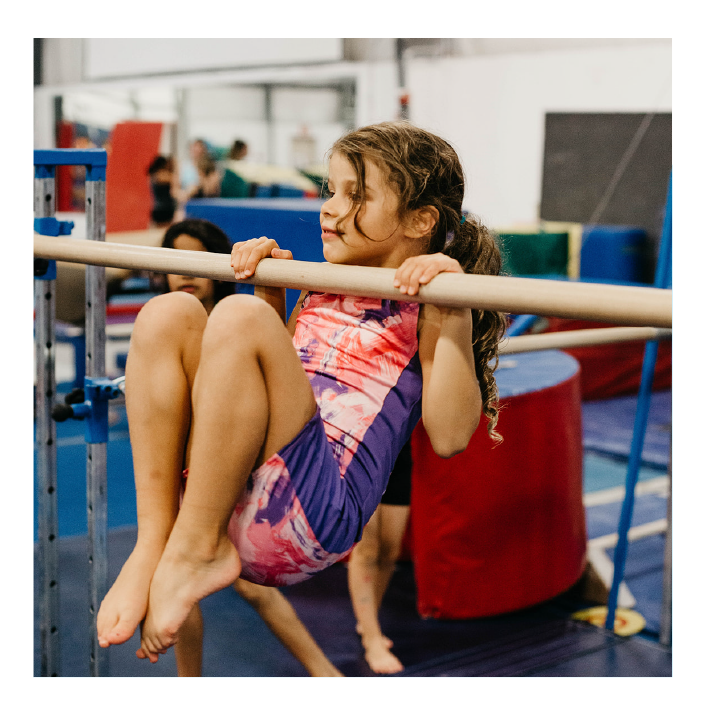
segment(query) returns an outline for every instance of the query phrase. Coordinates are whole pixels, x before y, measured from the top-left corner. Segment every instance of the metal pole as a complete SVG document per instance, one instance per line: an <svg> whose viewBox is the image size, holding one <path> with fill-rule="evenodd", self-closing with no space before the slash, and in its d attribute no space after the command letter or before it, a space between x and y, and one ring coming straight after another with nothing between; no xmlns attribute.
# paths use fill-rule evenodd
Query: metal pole
<svg viewBox="0 0 705 707"><path fill-rule="evenodd" d="M398 38L395 41L395 49L397 70L399 97L400 104L399 107L399 118L402 120L408 120L409 116L408 95L406 91L406 71L404 55L404 51L406 47L406 43L404 39Z"/></svg>
<svg viewBox="0 0 705 707"><path fill-rule="evenodd" d="M107 442L87 443L87 465L86 469L89 580L90 596L90 676L108 676L108 651L98 645L96 621L99 606L107 591ZM100 378L105 376L105 355L106 287L105 268L100 266L86 266L86 378ZM105 179L95 179L91 169L87 169L86 194L86 232L88 241L105 241Z"/></svg>
<svg viewBox="0 0 705 707"><path fill-rule="evenodd" d="M273 86L270 84L265 84L262 86L264 93L264 117L266 128L266 159L269 164L276 164L275 154L276 152L275 145L275 136L273 112L272 99Z"/></svg>
<svg viewBox="0 0 705 707"><path fill-rule="evenodd" d="M619 537L614 556L614 572L608 600L605 628L614 630L619 588L624 575L628 549L628 534L633 512L635 487L638 479L651 399L651 392L657 360L659 340L647 341L642 367L640 387L638 392L636 417L631 445L625 482L625 497L621 511L618 531ZM672 180L669 181L666 206L655 279L655 287L666 289L671 285L672 219Z"/></svg>
<svg viewBox="0 0 705 707"><path fill-rule="evenodd" d="M51 414L55 399L55 298L56 288L54 279L35 279L35 344L36 378L36 438L38 513L38 530L40 577L40 614L41 676L58 676L60 672L58 549L57 479L56 426ZM53 217L55 210L55 170L45 170L41 173L51 175L34 179L34 209L35 219Z"/></svg>
<svg viewBox="0 0 705 707"><path fill-rule="evenodd" d="M667 524L665 542L664 557L662 603L660 619L660 626L659 639L660 643L667 646L671 646L672 642L672 532L671 528L672 520L672 451L670 452L668 469L669 477L669 492L667 510Z"/></svg>

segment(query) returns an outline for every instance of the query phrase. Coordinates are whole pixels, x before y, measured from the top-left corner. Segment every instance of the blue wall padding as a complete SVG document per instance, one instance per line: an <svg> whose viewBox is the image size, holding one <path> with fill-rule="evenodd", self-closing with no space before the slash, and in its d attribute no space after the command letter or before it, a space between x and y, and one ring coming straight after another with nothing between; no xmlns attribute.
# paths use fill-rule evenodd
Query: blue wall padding
<svg viewBox="0 0 705 707"><path fill-rule="evenodd" d="M283 198L269 199L256 198L252 199L200 199L187 202L185 215L189 218L199 218L208 220L220 227L233 243L263 236L274 239L282 249L290 250L297 261L324 262L319 215L322 201L318 199ZM287 290L287 316L292 312L299 295L298 290ZM252 292L252 287L238 283L238 292Z"/></svg>
<svg viewBox="0 0 705 707"><path fill-rule="evenodd" d="M228 236L232 242L242 241L263 236L275 239L281 248L291 250L295 259L317 262L323 262L320 221L319 216L322 201L317 199L263 199L202 199L189 201L186 206L186 217L191 218L200 218L209 220L221 228Z"/></svg>
<svg viewBox="0 0 705 707"><path fill-rule="evenodd" d="M580 279L597 279L603 281L628 282L644 282L646 273L647 235L644 230L632 227L593 225L583 227L583 237L580 260Z"/></svg>

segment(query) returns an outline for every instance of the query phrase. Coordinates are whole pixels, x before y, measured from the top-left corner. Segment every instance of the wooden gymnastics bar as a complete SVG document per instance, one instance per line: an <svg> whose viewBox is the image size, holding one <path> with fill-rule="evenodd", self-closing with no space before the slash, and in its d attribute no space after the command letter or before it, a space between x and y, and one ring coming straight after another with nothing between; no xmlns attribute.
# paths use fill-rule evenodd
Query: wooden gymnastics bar
<svg viewBox="0 0 705 707"><path fill-rule="evenodd" d="M605 344L671 338L672 330L667 328L645 327L609 327L611 328L587 329L520 336L505 338L500 342L498 351L499 355L507 355L530 351L585 347Z"/></svg>
<svg viewBox="0 0 705 707"><path fill-rule="evenodd" d="M609 285L478 275L443 273L422 288L417 296L402 295L393 285L393 269L267 259L259 263L255 273L245 283L260 286L271 286L429 303L450 307L468 307L519 314L523 313L606 322L633 326L672 327L672 294L670 290L645 287ZM213 279L235 281L229 255L35 235L34 240L34 255L38 258L177 274L187 274Z"/></svg>

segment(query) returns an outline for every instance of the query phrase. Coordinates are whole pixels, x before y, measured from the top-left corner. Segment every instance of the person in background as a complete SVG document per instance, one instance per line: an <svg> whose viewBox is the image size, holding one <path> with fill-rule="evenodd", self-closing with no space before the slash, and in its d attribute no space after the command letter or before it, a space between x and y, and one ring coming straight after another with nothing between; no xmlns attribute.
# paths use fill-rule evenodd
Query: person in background
<svg viewBox="0 0 705 707"><path fill-rule="evenodd" d="M216 164L210 156L204 155L198 159L197 165L198 178L198 182L191 190L187 192L187 200L191 199L206 198L218 198L221 194L221 184L222 176L218 169Z"/></svg>
<svg viewBox="0 0 705 707"><path fill-rule="evenodd" d="M379 609L400 555L402 543L408 520L410 508L412 458L410 440L402 448L394 466L384 494L379 505L364 529L361 541L353 548L348 564L348 586L354 613L357 621L356 629L365 652L365 660L375 673L389 674L401 671L404 667L397 657L390 650L394 643L382 633L379 620Z"/></svg>
<svg viewBox="0 0 705 707"><path fill-rule="evenodd" d="M223 198L245 198L250 196L250 185L244 178L228 167L228 162L226 162L221 183L221 192L220 196ZM228 161L239 161L245 158L248 152L248 145L242 139L235 140L228 153Z"/></svg>
<svg viewBox="0 0 705 707"><path fill-rule="evenodd" d="M330 677L343 677L342 673L330 662L297 615L292 605L278 589L254 584L239 577L232 586L236 592L256 610L269 629L303 666L311 676ZM207 220L195 219L186 219L175 224L166 230L161 247L184 250L230 254L231 244L226 234L219 228ZM200 677L202 672L202 655L204 624L200 608L197 603L181 629L175 651L178 677ZM188 292L200 300L209 315L220 300L236 291L236 283L229 281L218 281L185 275L167 274L163 292Z"/></svg>
<svg viewBox="0 0 705 707"><path fill-rule="evenodd" d="M237 161L243 159L247 156L248 152L248 147L247 143L240 139L236 139L232 145L228 154L228 159Z"/></svg>
<svg viewBox="0 0 705 707"><path fill-rule="evenodd" d="M189 161L184 164L180 165L180 182L181 188L184 193L190 192L198 183L198 177L197 164L200 159L205 156L209 156L209 151L207 143L202 138L196 138L189 145Z"/></svg>
<svg viewBox="0 0 705 707"><path fill-rule="evenodd" d="M177 200L171 191L175 185L175 171L173 159L158 154L151 163L147 171L149 176L153 202L150 216L152 223L155 227L169 226L173 222L177 206Z"/></svg>

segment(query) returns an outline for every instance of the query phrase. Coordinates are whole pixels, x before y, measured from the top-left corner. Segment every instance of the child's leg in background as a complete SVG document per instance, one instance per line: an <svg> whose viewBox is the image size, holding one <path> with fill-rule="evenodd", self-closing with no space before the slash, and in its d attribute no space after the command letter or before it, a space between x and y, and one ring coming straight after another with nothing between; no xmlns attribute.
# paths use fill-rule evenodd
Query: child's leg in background
<svg viewBox="0 0 705 707"><path fill-rule="evenodd" d="M179 630L178 641L175 646L175 654L178 677L201 677L202 671L203 638L204 632L202 615L199 605L195 604L189 615Z"/></svg>
<svg viewBox="0 0 705 707"><path fill-rule="evenodd" d="M239 578L234 585L235 591L253 607L278 639L304 667L312 677L343 676L329 660L299 618L291 604L277 588L260 586Z"/></svg>
<svg viewBox="0 0 705 707"><path fill-rule="evenodd" d="M177 515L185 448L191 418L190 394L199 360L202 334L207 320L206 312L198 300L187 293L173 293L150 300L138 315L132 335L126 370L126 403L133 459L137 504L138 532L136 545L114 584L102 602L97 619L98 636L102 646L124 642L130 638L146 613L149 585Z"/></svg>
<svg viewBox="0 0 705 707"><path fill-rule="evenodd" d="M299 618L291 604L277 588L260 586L239 578L233 585L236 592L251 605L276 637L304 667L310 675L316 677L343 676L328 659ZM203 616L197 603L178 632L178 640L174 647L177 667L178 677L198 677L202 676L203 630Z"/></svg>
<svg viewBox="0 0 705 707"><path fill-rule="evenodd" d="M174 643L178 629L198 600L234 582L240 571L239 557L227 535L227 526L234 507L252 470L296 437L315 412L316 405L311 386L285 327L273 308L261 300L247 295L235 295L220 302L209 317L202 341L201 356L192 394L193 416L190 444L189 477L181 508L166 547L151 583L148 612L143 626L141 656L155 662L158 654Z"/></svg>
<svg viewBox="0 0 705 707"><path fill-rule="evenodd" d="M401 546L409 515L409 506L380 504L364 530L361 541L353 550L348 565L348 578L349 590L357 623L357 627L365 652L365 658L373 671L380 673L392 673L401 671L403 666L390 650L392 643L382 632L379 621L379 610L400 553Z"/></svg>

